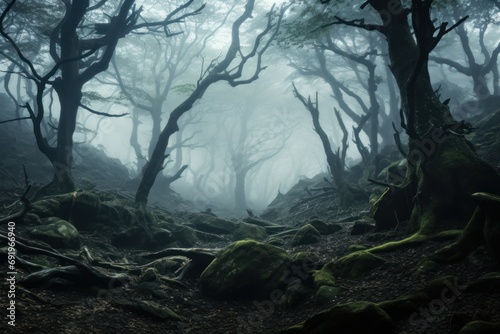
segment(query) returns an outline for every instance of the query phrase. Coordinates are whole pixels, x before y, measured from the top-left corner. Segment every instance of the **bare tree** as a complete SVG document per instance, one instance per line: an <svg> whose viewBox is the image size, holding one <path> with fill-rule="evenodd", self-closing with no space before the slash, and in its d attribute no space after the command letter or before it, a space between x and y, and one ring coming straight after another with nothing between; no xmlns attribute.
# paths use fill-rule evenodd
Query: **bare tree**
<svg viewBox="0 0 500 334"><path fill-rule="evenodd" d="M225 81L232 86L247 84L257 79L260 72L266 68L262 64L262 58L265 52L269 47L279 28L282 17L286 7L282 7L278 12L274 11L274 7L268 15L266 27L255 38L253 45L247 54L242 48L240 38L240 29L243 23L251 18L255 1L248 0L245 5L245 10L233 23L231 31L231 43L223 59L215 59L203 70L194 90L185 100L172 111L167 122L160 135L150 159L144 168L142 178L135 197L136 202L142 204L147 203L149 193L159 172L163 169L166 157L165 153L171 136L179 130L178 123L180 117L191 109L194 103L204 95L209 86L220 81ZM255 67L252 74L247 79L241 79L249 61L254 58ZM238 58L237 64L233 63Z"/></svg>

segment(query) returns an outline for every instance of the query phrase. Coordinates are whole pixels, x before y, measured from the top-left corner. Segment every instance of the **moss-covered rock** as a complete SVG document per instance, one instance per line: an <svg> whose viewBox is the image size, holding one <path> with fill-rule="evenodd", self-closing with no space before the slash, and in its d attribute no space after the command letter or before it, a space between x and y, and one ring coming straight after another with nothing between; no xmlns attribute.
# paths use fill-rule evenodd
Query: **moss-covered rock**
<svg viewBox="0 0 500 334"><path fill-rule="evenodd" d="M194 246L198 240L196 231L190 227L182 225L176 225L171 229L172 235L171 241L177 243L181 247L189 248Z"/></svg>
<svg viewBox="0 0 500 334"><path fill-rule="evenodd" d="M250 239L260 241L267 239L268 235L264 227L245 223L241 223L237 229L232 233L233 240L237 241L246 239Z"/></svg>
<svg viewBox="0 0 500 334"><path fill-rule="evenodd" d="M313 275L313 279L315 287L320 287L324 285L330 286L334 286L335 284L335 277L334 272L337 270L333 261L330 261L319 270L315 271Z"/></svg>
<svg viewBox="0 0 500 334"><path fill-rule="evenodd" d="M365 273L382 265L387 261L380 257L370 253L366 251L357 251L341 258L335 261L335 267L339 276L346 278L353 279L357 278L361 276Z"/></svg>
<svg viewBox="0 0 500 334"><path fill-rule="evenodd" d="M311 225L307 224L302 227L302 228L298 230L292 239L291 243L293 247L294 246L304 245L317 243L321 240L321 236L318 230Z"/></svg>
<svg viewBox="0 0 500 334"><path fill-rule="evenodd" d="M57 217L51 217L43 220L44 225L36 227L30 231L30 235L35 238L48 244L54 248L79 249L80 245L80 238L78 230L70 223Z"/></svg>
<svg viewBox="0 0 500 334"><path fill-rule="evenodd" d="M243 240L232 244L219 254L216 258L205 270L202 274L200 279L202 291L213 298L237 298L250 296L254 297L258 294L266 294L277 287L282 283L281 280L286 274L291 262L290 256L282 249L271 245L258 242L251 240Z"/></svg>
<svg viewBox="0 0 500 334"><path fill-rule="evenodd" d="M465 292L470 292L491 293L500 292L500 272L493 272L485 275L472 282L466 287Z"/></svg>
<svg viewBox="0 0 500 334"><path fill-rule="evenodd" d="M342 333L358 334L375 333L391 333L394 326L393 322L387 313L382 310L379 306L373 303L361 301L337 305L326 311L317 314L310 318L300 325L294 326L289 329L282 332L282 334L319 334Z"/></svg>
<svg viewBox="0 0 500 334"><path fill-rule="evenodd" d="M191 223L199 230L204 232L220 234L230 234L234 232L238 228L238 224L234 222L224 219L208 214L204 213L200 213L191 219Z"/></svg>
<svg viewBox="0 0 500 334"><path fill-rule="evenodd" d="M284 305L289 308L297 306L303 303L307 299L308 294L306 289L300 280L295 280L288 285L284 294Z"/></svg>
<svg viewBox="0 0 500 334"><path fill-rule="evenodd" d="M90 228L89 224L94 223L101 207L101 203L99 197L94 193L82 191L84 192L75 192L67 194L67 196L62 199L60 203L60 209L62 216L69 221L76 227L80 229Z"/></svg>
<svg viewBox="0 0 500 334"><path fill-rule="evenodd" d="M335 298L340 292L340 288L333 286L324 285L320 286L316 293L315 298L315 302L319 304L326 304L333 301Z"/></svg>
<svg viewBox="0 0 500 334"><path fill-rule="evenodd" d="M482 321L473 321L464 326L460 331L459 334L500 334L500 323L496 322L497 323Z"/></svg>
<svg viewBox="0 0 500 334"><path fill-rule="evenodd" d="M394 321L404 320L408 318L414 312L418 311L419 307L427 304L430 300L427 294L421 292L417 292L410 295L402 296L396 299L382 302L378 304Z"/></svg>

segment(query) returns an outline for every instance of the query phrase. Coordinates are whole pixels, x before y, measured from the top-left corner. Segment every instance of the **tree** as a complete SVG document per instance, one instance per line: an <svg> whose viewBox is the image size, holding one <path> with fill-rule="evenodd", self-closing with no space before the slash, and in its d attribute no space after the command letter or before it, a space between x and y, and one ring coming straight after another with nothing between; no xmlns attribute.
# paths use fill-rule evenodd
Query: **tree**
<svg viewBox="0 0 500 334"><path fill-rule="evenodd" d="M337 16L324 24L324 28L340 25L345 25L381 33L387 40L391 69L399 88L402 106L403 124L409 137L408 172L402 183L389 188L376 204L375 218L379 229L397 226L398 222L409 219L411 229L419 231L414 237L426 236L434 232L443 219L452 219L463 222L471 216L476 206L470 195L477 192L487 192L496 194L500 193L500 177L494 168L478 157L464 136L472 129L466 123L454 121L447 106L439 101L438 97L432 87L428 67L429 54L444 35L463 22L459 21L449 29L446 22L436 28L430 16L431 0L413 0L410 7L405 7L400 0L370 0L363 3L361 8L372 7L377 14L379 23L368 22L364 19L345 19ZM337 4L328 4L330 10ZM407 21L410 14L411 24Z"/></svg>
<svg viewBox="0 0 500 334"><path fill-rule="evenodd" d="M257 79L260 72L265 69L262 64L262 57L276 35L284 12L287 7L282 7L277 13L272 9L268 15L267 24L263 30L255 38L249 52L244 52L240 38L240 29L244 22L251 18L255 1L248 0L245 5L245 10L233 23L231 31L231 43L223 59L213 59L206 69L202 69L202 74L197 82L194 90L187 98L172 111L167 122L158 139L150 159L144 168L142 178L135 197L136 203L143 204L147 203L149 193L159 172L163 169L164 162L167 156L165 154L171 136L179 130L178 123L180 117L191 109L194 103L201 98L209 87L216 82L224 81L233 86L247 84ZM254 57L255 66L253 72L248 78L242 79L244 69ZM237 58L237 64L234 63Z"/></svg>
<svg viewBox="0 0 500 334"><path fill-rule="evenodd" d="M0 33L13 49L8 58L19 67L22 73L36 84L36 107L34 111L29 103L25 105L29 112L38 148L44 153L54 166L54 176L51 186L58 192L74 191L75 187L71 174L73 142L73 136L76 126L77 113L80 108L105 116L118 116L98 112L82 104L83 87L97 75L107 70L119 40L133 32L146 33L162 26L168 34L168 26L188 16L197 14L202 8L189 12L188 9L194 0L188 1L161 20L144 20L141 16L142 8L136 8L134 0L126 0L118 2L101 1L91 7L90 0L63 1L54 13L57 17L55 26L48 28L44 35L48 48L41 49L52 62L48 71L36 66L26 55L19 44L11 37L12 31L16 29L16 25L10 25L7 31L5 27L5 19L15 11L16 0L12 0L7 5L0 18ZM41 128L45 112L43 97L46 90L51 85L58 95L60 110L56 146L51 146L46 139ZM106 12L113 13L108 16Z"/></svg>

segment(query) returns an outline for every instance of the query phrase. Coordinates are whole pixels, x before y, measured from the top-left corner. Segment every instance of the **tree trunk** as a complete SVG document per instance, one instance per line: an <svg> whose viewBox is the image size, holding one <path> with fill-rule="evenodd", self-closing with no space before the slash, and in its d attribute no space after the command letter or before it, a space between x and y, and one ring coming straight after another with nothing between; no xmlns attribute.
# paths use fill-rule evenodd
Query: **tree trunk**
<svg viewBox="0 0 500 334"><path fill-rule="evenodd" d="M236 170L235 186L234 190L235 204L235 209L238 210L243 210L247 209L246 197L245 190L245 183L246 177L248 170L246 169L242 169L240 170Z"/></svg>

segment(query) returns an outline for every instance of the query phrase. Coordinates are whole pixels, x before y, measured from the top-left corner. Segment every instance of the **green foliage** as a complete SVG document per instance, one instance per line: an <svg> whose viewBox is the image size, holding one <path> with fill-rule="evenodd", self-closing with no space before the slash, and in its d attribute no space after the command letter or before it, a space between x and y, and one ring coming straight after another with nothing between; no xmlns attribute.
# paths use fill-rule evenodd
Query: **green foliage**
<svg viewBox="0 0 500 334"><path fill-rule="evenodd" d="M130 103L129 102L125 95L121 92L117 94L107 97L103 96L99 93L95 91L84 91L82 97L82 104L87 105L88 105L94 102L109 103L114 103L122 105L127 105Z"/></svg>
<svg viewBox="0 0 500 334"><path fill-rule="evenodd" d="M172 87L172 91L173 91L179 95L189 96L196 88L196 85L187 83L189 84L183 84Z"/></svg>

